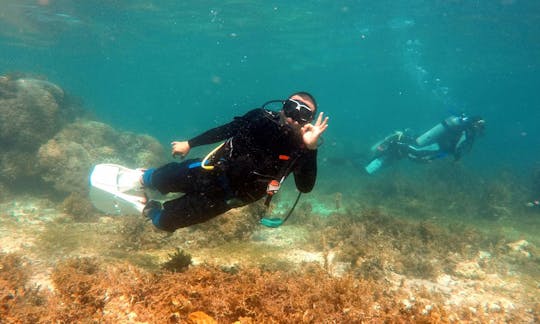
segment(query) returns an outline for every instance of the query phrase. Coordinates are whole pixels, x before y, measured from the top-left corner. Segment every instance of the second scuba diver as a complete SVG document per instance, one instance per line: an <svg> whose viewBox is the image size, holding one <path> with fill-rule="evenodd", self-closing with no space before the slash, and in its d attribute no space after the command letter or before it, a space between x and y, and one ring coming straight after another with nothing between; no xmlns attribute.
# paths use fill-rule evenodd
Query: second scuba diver
<svg viewBox="0 0 540 324"><path fill-rule="evenodd" d="M462 155L470 151L477 136L484 132L485 124L484 119L479 116L470 117L464 114L457 116L450 116L423 134L417 137L411 136L408 131L401 131L395 132L373 146L372 149L374 156L367 165L365 169L368 174L373 174L382 167L390 164L394 161L406 158L418 162L428 162L444 157L448 155L452 155L456 161L460 159Z"/></svg>

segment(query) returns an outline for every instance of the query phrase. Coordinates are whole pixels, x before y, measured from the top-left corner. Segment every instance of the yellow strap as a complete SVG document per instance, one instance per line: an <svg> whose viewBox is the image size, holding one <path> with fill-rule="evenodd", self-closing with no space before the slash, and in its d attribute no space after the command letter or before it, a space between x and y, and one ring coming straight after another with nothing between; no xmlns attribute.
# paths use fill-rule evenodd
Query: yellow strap
<svg viewBox="0 0 540 324"><path fill-rule="evenodd" d="M205 157L201 162L201 167L206 170L213 170L215 166L211 165L205 165L207 160L218 150L226 143L224 142L215 148L209 153L205 156Z"/></svg>

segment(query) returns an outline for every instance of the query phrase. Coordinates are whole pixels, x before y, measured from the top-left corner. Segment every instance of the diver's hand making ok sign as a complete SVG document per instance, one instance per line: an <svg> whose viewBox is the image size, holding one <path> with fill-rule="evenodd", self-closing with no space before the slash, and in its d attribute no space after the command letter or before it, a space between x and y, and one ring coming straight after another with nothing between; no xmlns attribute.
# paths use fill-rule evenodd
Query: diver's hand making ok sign
<svg viewBox="0 0 540 324"><path fill-rule="evenodd" d="M313 150L317 149L318 145L318 140L323 132L327 130L328 124L328 117L323 118L323 111L318 116L315 124L308 123L301 127L301 132L303 141L307 148Z"/></svg>

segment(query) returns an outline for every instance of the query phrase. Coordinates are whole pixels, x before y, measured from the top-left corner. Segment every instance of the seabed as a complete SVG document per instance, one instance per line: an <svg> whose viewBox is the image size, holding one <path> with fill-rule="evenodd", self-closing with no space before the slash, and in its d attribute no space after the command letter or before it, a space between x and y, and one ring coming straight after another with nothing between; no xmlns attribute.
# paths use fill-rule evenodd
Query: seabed
<svg viewBox="0 0 540 324"><path fill-rule="evenodd" d="M484 250L473 244L482 234L471 227L458 235L433 222L418 222L390 216L379 210L358 210L351 215L355 202L332 209L308 208L311 199L306 200L290 223L274 230L257 225L256 216L259 206L234 210L207 223L168 234L154 229L150 223L138 216L112 217L96 213L84 220L79 219L48 199L25 196L1 204L0 225L0 314L3 322L112 322L147 323L180 322L196 323L327 322L495 322L533 323L538 320L539 302L538 249L526 240L509 241L500 237ZM163 267L180 252L188 256L188 264L177 269ZM459 236L462 242L452 241Z"/></svg>

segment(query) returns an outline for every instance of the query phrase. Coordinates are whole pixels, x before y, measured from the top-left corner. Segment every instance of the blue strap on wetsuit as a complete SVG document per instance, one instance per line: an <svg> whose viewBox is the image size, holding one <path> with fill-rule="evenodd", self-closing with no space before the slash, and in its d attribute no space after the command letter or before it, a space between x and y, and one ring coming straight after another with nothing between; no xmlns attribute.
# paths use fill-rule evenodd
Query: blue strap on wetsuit
<svg viewBox="0 0 540 324"><path fill-rule="evenodd" d="M160 220L162 212L162 209L158 207L154 207L150 209L149 210L146 215L147 215L148 219L149 217L152 221L153 225L160 229L164 229L160 226Z"/></svg>
<svg viewBox="0 0 540 324"><path fill-rule="evenodd" d="M143 185L146 187L152 187L151 179L153 174L156 169L154 168L150 168L145 171L142 176Z"/></svg>
<svg viewBox="0 0 540 324"><path fill-rule="evenodd" d="M160 225L160 220L162 212L161 204L156 201L149 201L145 207L143 211L146 217L150 218L154 226L155 226L159 229L164 229ZM153 174L156 169L154 168L150 168L145 171L142 176L143 186L150 188L153 188L151 179Z"/></svg>

